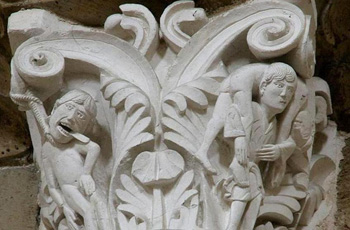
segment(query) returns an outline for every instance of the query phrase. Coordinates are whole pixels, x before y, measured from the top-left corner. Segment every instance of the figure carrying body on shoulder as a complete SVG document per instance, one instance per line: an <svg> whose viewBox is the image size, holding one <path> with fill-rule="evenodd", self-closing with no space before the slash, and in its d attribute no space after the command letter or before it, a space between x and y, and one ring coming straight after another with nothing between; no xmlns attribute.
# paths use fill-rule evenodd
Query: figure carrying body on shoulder
<svg viewBox="0 0 350 230"><path fill-rule="evenodd" d="M255 202L259 207L262 197L262 181L260 173L256 163L263 161L274 161L281 157L281 153L285 147L291 151L295 148L295 143L291 140L287 140L280 144L276 144L277 126L277 122L276 115L283 112L293 97L296 88L297 78L295 71L289 65L282 63L274 63L269 65L256 65L257 69L253 74L244 74L247 69L239 70L223 82L222 89L216 103L212 119L209 121L202 145L197 152L195 156L209 172L216 173L215 168L211 164L207 156L209 148L221 129L224 129L223 135L225 139L229 144L233 159L229 167L230 171L230 176L224 181L224 198L231 202L231 211L226 230L247 229L253 229L254 223L243 222L245 212L251 218L258 215L258 208L246 210L247 202ZM253 90L258 90L256 101L253 101ZM244 81L239 80L245 77Z"/></svg>

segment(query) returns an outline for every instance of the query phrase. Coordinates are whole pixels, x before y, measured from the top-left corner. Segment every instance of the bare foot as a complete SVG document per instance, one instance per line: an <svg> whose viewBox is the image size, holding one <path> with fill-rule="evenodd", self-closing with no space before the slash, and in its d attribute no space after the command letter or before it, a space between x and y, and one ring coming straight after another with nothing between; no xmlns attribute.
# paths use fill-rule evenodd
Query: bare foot
<svg viewBox="0 0 350 230"><path fill-rule="evenodd" d="M206 170L211 174L216 175L217 173L216 169L213 167L208 158L203 156L199 154L196 154L194 155L197 160L202 164L205 169Z"/></svg>

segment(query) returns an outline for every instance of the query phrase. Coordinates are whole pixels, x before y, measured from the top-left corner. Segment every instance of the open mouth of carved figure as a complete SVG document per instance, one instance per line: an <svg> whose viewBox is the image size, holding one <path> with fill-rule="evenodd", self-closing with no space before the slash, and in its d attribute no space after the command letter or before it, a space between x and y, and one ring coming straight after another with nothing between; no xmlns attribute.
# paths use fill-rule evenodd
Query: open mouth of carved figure
<svg viewBox="0 0 350 230"><path fill-rule="evenodd" d="M66 136L71 135L69 134L73 131L72 130L69 126L68 124L62 123L60 122L58 126L59 131L64 135Z"/></svg>

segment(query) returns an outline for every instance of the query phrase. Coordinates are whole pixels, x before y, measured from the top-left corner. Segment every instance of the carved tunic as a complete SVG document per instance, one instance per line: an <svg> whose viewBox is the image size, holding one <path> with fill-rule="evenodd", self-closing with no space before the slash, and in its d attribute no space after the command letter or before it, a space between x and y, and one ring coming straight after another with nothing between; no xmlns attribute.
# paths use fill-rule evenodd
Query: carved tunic
<svg viewBox="0 0 350 230"><path fill-rule="evenodd" d="M240 170L235 167L232 171L232 175L235 179L225 187L226 193L225 197L229 200L235 200L248 201L255 198L259 194L261 193L261 174L252 168L258 169L254 161L254 154L255 150L259 149L266 144L274 144L276 136L276 126L277 122L275 117L269 124L262 111L258 103L254 102L252 103L253 115L254 120L253 120L249 144L249 152L248 154L250 162L248 166L249 175L249 179L245 181L239 176L235 175L235 171ZM241 116L235 106L233 105L228 113L225 124L229 124L225 127L224 138L235 138L239 136L246 135L240 120ZM237 135L227 135L229 134L239 134Z"/></svg>

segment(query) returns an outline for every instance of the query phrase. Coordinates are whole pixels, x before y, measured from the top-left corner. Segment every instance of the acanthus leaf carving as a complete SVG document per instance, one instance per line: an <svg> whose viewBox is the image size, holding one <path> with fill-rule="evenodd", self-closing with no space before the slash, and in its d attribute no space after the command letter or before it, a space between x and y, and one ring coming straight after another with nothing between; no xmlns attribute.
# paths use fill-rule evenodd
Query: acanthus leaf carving
<svg viewBox="0 0 350 230"><path fill-rule="evenodd" d="M188 228L193 229L196 227L196 223L198 208L198 191L194 189L189 189L189 187L192 183L194 176L192 170L182 175L172 189L167 195L163 195L162 188L154 187L151 194L126 175L121 175L121 181L125 190L117 189L115 194L124 202L117 206L118 212L118 219L120 219L119 225L121 229L130 229L130 227L144 229L145 225L147 228L160 228L181 229ZM132 216L129 221L123 213L128 213L132 214ZM189 207L183 204L189 201ZM151 184L145 183L144 185L149 185Z"/></svg>
<svg viewBox="0 0 350 230"><path fill-rule="evenodd" d="M32 24L31 31L42 31L31 35L22 30L11 30L16 27L16 17L21 18L21 11L10 17L10 36L18 46L12 62L12 76L11 97L27 114L35 147L36 160L41 170L41 185L40 200L42 229L134 230L167 229L271 230L304 227L310 225L327 198L327 178L336 169L336 153L319 147L316 139L327 137L327 149L334 144L335 127L326 117L332 113L328 84L313 75L313 13L301 3L297 5L281 0L250 1L209 19L203 9L195 8L193 1L179 1L168 6L160 19L160 28L150 11L142 5L128 4L120 6L123 14L111 15L107 20L103 31L80 26L74 27L52 15L48 23L60 21L59 28L47 30L37 22ZM323 173L317 170L324 166Z"/></svg>
<svg viewBox="0 0 350 230"><path fill-rule="evenodd" d="M184 168L184 162L182 157L177 152L170 150L164 150L166 151L152 152L144 152L139 154L135 160L133 164L132 171L133 176L137 178L143 185L156 184L171 183L175 179L183 172Z"/></svg>

